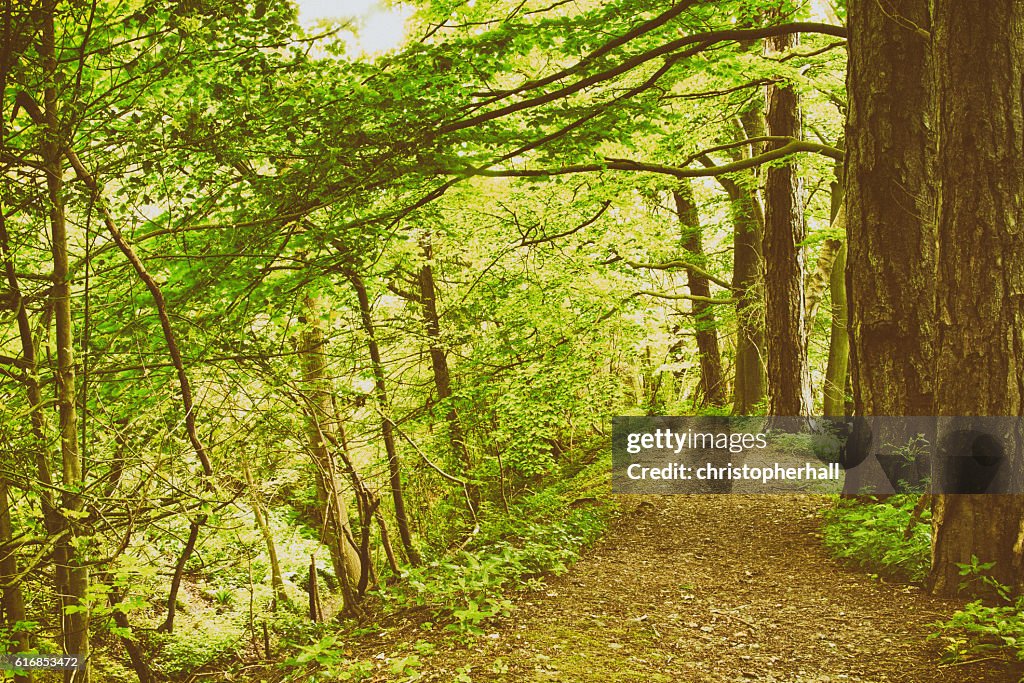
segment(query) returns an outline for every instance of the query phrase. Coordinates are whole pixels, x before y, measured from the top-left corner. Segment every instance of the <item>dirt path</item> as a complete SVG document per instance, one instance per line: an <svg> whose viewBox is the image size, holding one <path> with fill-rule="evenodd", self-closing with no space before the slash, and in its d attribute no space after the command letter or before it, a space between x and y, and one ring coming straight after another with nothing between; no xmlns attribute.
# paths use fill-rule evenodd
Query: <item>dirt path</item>
<svg viewBox="0 0 1024 683"><path fill-rule="evenodd" d="M930 623L949 615L958 605L931 598L916 588L882 583L832 560L819 543L820 509L828 500L819 496L709 496L630 498L602 542L566 575L549 583L546 592L521 600L516 617L474 642L470 652L439 653L429 680L454 680L455 667L469 665L472 681L616 682L639 681L813 683L967 683L1015 683L1022 671L995 660L939 667L937 641L926 641Z"/></svg>

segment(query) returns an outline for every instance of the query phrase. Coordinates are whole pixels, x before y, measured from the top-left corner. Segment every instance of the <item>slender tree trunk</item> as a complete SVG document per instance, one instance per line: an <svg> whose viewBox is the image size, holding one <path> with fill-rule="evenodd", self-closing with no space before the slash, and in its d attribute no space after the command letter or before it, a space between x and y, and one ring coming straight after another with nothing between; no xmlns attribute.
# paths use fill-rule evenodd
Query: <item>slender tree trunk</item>
<svg viewBox="0 0 1024 683"><path fill-rule="evenodd" d="M132 627L126 613L115 608L124 599L118 588L112 587L108 597L108 603L112 610L112 617L117 627L128 633L120 635L121 642L129 656L132 666L135 671L140 683L153 683L153 677L149 662L149 657L147 653L137 640L137 635L130 634Z"/></svg>
<svg viewBox="0 0 1024 683"><path fill-rule="evenodd" d="M699 301L693 301L692 306L701 371L701 393L708 405L719 406L726 404L726 392L713 305ZM688 181L683 181L673 195L681 230L681 245L688 253L688 259L703 267L702 229L699 220L699 214L694 198L692 188ZM691 295L710 297L710 282L706 277L688 268L687 272L687 286Z"/></svg>
<svg viewBox="0 0 1024 683"><path fill-rule="evenodd" d="M388 462L390 486L397 525L402 544L410 563L414 566L421 564L421 558L413 542L403 494L402 469L395 442L394 428L389 415L390 409L383 365L379 347L376 339L369 299L365 285L359 275L353 271L349 271L347 275L357 295L363 328L367 338L378 404L381 415L382 435Z"/></svg>
<svg viewBox="0 0 1024 683"><path fill-rule="evenodd" d="M43 515L43 525L48 535L55 536L62 531L64 522L54 502L52 473L50 467L52 454L47 434L48 428L37 371L36 346L29 317L21 296L10 246L10 238L6 228L3 203L0 203L0 254L3 258L5 272L10 289L14 293L17 303L16 315L23 359L25 363L26 389L30 412L31 429L35 442L35 454L36 475L39 481L38 494ZM12 620L18 613L17 606L13 604L5 609ZM63 570L56 568L55 584L60 586ZM49 319L53 307L52 298L43 317ZM22 677L19 683L31 680L32 676ZM8 573L5 569L0 568L0 576ZM22 640L17 638L18 647L22 647ZM6 509L6 503L1 508Z"/></svg>
<svg viewBox="0 0 1024 683"><path fill-rule="evenodd" d="M63 139L57 111L57 85L58 77L55 41L56 0L44 2L40 49L47 86L44 90L44 132L42 153L50 205L51 247L53 269L51 294L54 304L54 318L56 330L57 363L56 382L59 415L63 490L61 497L61 506L72 513L81 511L84 503L77 492L82 481L82 464L78 448L78 420L76 406L74 343L68 263L68 245L63 200ZM83 666L79 671L66 671L64 678L66 683L90 683L89 652L89 605L87 600L89 570L80 557L72 538L74 531L61 540L54 553L58 589L63 610L62 619L63 653L79 656Z"/></svg>
<svg viewBox="0 0 1024 683"><path fill-rule="evenodd" d="M424 259L418 278L420 300L422 305L432 367L439 402L448 406L445 417L448 426L450 445L453 459L463 466L463 476L471 482L467 488L474 507L479 501L479 487L473 482L473 465L467 445L460 417L455 406L451 384L451 375L441 335L440 321L437 305L437 296L432 264L434 259L432 244L428 236L419 241Z"/></svg>
<svg viewBox="0 0 1024 683"><path fill-rule="evenodd" d="M161 289L118 227L106 203L102 186L86 168L69 142L56 135L47 137L46 146L52 145L53 163L47 178L51 196L53 195L52 183L61 183L61 177L54 177L54 172L60 170L62 157L66 157L78 177L91 192L94 207L98 210L114 242L130 263L152 296L172 363L175 368L181 393L186 433L201 463L204 486L208 489L213 471L206 449L198 435L192 392ZM173 629L177 597L184 569L194 549L200 528L205 524L206 515L200 514L190 521L189 539L177 561L167 601L167 617L158 630L170 633ZM34 110L38 107L26 107L33 121L50 131L57 131L56 117L51 115L51 104L55 105L54 88L44 90L45 114ZM48 38L45 21L43 35L43 54L48 40L52 46L52 17L51 13ZM57 309L58 340L61 334L60 310ZM53 83L58 75L55 70L49 82ZM65 244L64 250L65 270L67 257ZM54 244L52 248L55 254L58 247ZM52 152L48 147L45 156Z"/></svg>
<svg viewBox="0 0 1024 683"><path fill-rule="evenodd" d="M715 177L730 197L730 216L734 227L732 283L736 300L737 335L733 395L733 414L746 415L755 413L764 401L767 383L766 368L766 346L764 316L764 268L763 249L764 213L756 187L756 178L751 171L747 178L738 180L724 176ZM736 125L736 133L740 140L763 135L763 118L760 107L752 107L742 114ZM739 150L735 159L753 155L754 149ZM699 160L706 165L715 165L711 158L703 157Z"/></svg>
<svg viewBox="0 0 1024 683"><path fill-rule="evenodd" d="M766 173L765 194L766 217L764 237L766 320L768 356L768 385L771 413L775 415L808 415L811 410L811 403L804 318L804 256L801 244L805 237L802 182L794 165L770 166ZM792 85L772 84L767 88L767 131L770 136L801 137L802 127L798 96ZM799 45L798 34L791 34L766 39L766 53L775 55ZM782 143L770 143L769 149L779 147Z"/></svg>
<svg viewBox="0 0 1024 683"><path fill-rule="evenodd" d="M310 620L317 623L323 620L322 608L319 593L318 576L318 572L316 564L315 555L311 555L310 559L308 589L309 613Z"/></svg>
<svg viewBox="0 0 1024 683"><path fill-rule="evenodd" d="M823 411L826 416L835 417L847 415L847 385L849 373L849 345L848 306L846 284L847 245L845 239L840 239L830 264L829 285L831 305L830 317L829 352L823 390ZM846 233L846 206L845 201L844 164L836 162L836 179L831 183L831 219L833 228ZM813 318L814 313L808 313L809 318ZM808 338L811 333L808 325Z"/></svg>
<svg viewBox="0 0 1024 683"><path fill-rule="evenodd" d="M834 260L830 280L831 312L831 327L828 362L827 362L823 395L824 416L843 416L846 412L846 385L848 370L850 343L848 329L846 282L845 278L847 246L844 242L839 248Z"/></svg>
<svg viewBox="0 0 1024 683"><path fill-rule="evenodd" d="M20 628L16 627L17 623L27 621L24 600L20 585L13 580L18 574L17 554L13 550L0 550L0 585L3 585L2 600L5 625L11 635L15 652L27 652L30 646L28 633ZM0 546L11 541L13 537L7 482L0 476ZM14 675L15 683L29 683L31 679L26 675Z"/></svg>
<svg viewBox="0 0 1024 683"><path fill-rule="evenodd" d="M354 588L359 582L361 563L346 540L350 534L347 509L338 479L337 464L328 444L330 438L333 409L324 353L325 338L320 323L320 314L314 298L307 295L303 302L306 324L301 334L299 353L302 366L305 398L307 440L316 471L316 485L319 508L322 541L329 549L333 567L341 585L345 612L354 610L358 601Z"/></svg>
<svg viewBox="0 0 1024 683"><path fill-rule="evenodd" d="M858 415L933 415L932 397L935 265L935 232L929 216L932 202L928 178L928 155L934 139L928 123L930 104L928 42L911 27L929 30L928 0L849 0L849 47L846 193L848 240L847 278L854 402Z"/></svg>
<svg viewBox="0 0 1024 683"><path fill-rule="evenodd" d="M805 284L805 336L810 339L816 320L820 306L826 290L830 290L832 286L833 267L840 250L844 245L844 241L837 239L827 239L821 246L815 266L814 271L808 275Z"/></svg>
<svg viewBox="0 0 1024 683"><path fill-rule="evenodd" d="M52 454L49 442L46 412L42 406L42 395L38 375L36 346L28 313L25 307L15 270L2 202L0 202L0 250L9 287L17 302L17 323L23 358L25 362L25 385L30 411L31 430L36 442L35 464L37 476L41 485L39 493L45 529L53 536L60 531L62 520L55 506L52 492L53 482L50 464ZM51 301L43 315L48 318L53 307Z"/></svg>
<svg viewBox="0 0 1024 683"><path fill-rule="evenodd" d="M287 596L285 592L285 586L274 539L266 517L266 511L260 494L256 487L247 461L243 456L241 465L250 496L254 517L267 549L271 571L271 582L275 597L274 608L287 602Z"/></svg>
<svg viewBox="0 0 1024 683"><path fill-rule="evenodd" d="M360 541L358 545L358 553L361 566L360 578L357 588L358 595L363 596L371 581L376 585L377 577L370 550L370 537L375 514L379 514L380 499L366 485L356 470L350 457L348 444L343 422L335 398L332 394L332 405L334 410L337 428L337 449L345 471L350 477L356 498L360 522Z"/></svg>
<svg viewBox="0 0 1024 683"><path fill-rule="evenodd" d="M939 416L1024 416L1024 171L1024 6L1017 0L934 0L931 26L938 144L935 167L940 186L937 195L937 296L938 345L935 369L935 406ZM1024 585L1024 551L1020 537L1024 513L1024 495L938 495L934 497L931 587L937 594L955 594L960 578L957 565L977 557L980 562L994 562L993 577L1019 591ZM1009 458L1019 458L1024 446L1019 426L995 435ZM940 445L963 420L939 418ZM952 459L936 462L938 480L945 481ZM1018 478L1022 462L1012 462L1009 468Z"/></svg>

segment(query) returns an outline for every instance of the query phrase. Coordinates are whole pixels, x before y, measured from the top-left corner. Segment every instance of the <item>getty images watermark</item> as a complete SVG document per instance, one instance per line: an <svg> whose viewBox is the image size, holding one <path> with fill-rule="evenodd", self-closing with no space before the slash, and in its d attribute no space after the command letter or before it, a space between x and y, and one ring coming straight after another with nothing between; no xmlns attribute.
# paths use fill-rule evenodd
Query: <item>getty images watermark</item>
<svg viewBox="0 0 1024 683"><path fill-rule="evenodd" d="M656 416L613 418L613 492L627 494L678 493L860 493L886 494L903 492L954 493L1024 493L1024 417L780 417Z"/></svg>

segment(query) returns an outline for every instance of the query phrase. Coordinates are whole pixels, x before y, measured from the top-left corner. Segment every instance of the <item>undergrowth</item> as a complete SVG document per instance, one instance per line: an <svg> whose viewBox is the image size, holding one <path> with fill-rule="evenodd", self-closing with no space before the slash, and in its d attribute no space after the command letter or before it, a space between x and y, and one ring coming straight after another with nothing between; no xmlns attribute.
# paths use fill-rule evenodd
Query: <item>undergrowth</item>
<svg viewBox="0 0 1024 683"><path fill-rule="evenodd" d="M873 574L914 582L922 582L928 573L930 557L930 510L925 510L917 521L911 519L918 495L894 495L883 501L866 503L855 500L840 499L835 507L825 513L824 544L835 556L850 561Z"/></svg>
<svg viewBox="0 0 1024 683"><path fill-rule="evenodd" d="M926 509L919 520L912 521L912 514L918 495L895 495L883 501L869 503L853 500L839 500L836 507L826 512L824 543L835 556L848 560L873 573L912 582L922 582L928 573L930 557L930 512ZM993 563L982 563L972 556L972 562L959 565L960 589L965 594L989 596L988 600L979 599L969 602L949 619L933 623L934 630L929 638L943 641L943 659L948 662L961 662L972 656L1009 656L1024 662L1024 596L1013 598L1010 588L992 578Z"/></svg>
<svg viewBox="0 0 1024 683"><path fill-rule="evenodd" d="M578 556L580 551L598 536L603 526L603 515L600 510L587 507L568 511L561 519L534 521L520 509L508 517L489 520L466 547L454 554L407 571L405 580L388 589L383 588L377 593L391 610L415 607L429 607L433 620L448 630L479 635L481 624L490 618L507 615L513 608L507 596L510 590L540 587L544 574L562 574Z"/></svg>
<svg viewBox="0 0 1024 683"><path fill-rule="evenodd" d="M944 641L943 658L951 662L965 661L969 656L997 655L1003 654L1024 662L1024 596L1013 597L1010 587L1003 585L990 575L995 563L982 563L973 555L970 563L959 564L960 590L987 593L996 604L987 604L981 599L972 601L956 612L950 619L933 624L936 630L928 637Z"/></svg>
<svg viewBox="0 0 1024 683"><path fill-rule="evenodd" d="M517 591L541 588L545 576L563 574L584 549L600 537L614 504L589 494L605 487L607 465L590 466L571 479L518 499L508 510L486 503L480 511L480 529L457 549L442 555L419 567L406 569L398 582L371 592L379 600L380 616L413 617L424 637L407 648L390 654L382 664L359 660L334 628L307 646L297 645L299 652L284 663L299 672L302 681L365 680L380 673L380 665L386 665L393 680L416 680L422 657L432 654L437 642L444 638L469 639L484 634L487 624L512 614L512 597ZM383 630L377 625L352 630L350 636L368 635ZM470 680L467 671L454 680Z"/></svg>

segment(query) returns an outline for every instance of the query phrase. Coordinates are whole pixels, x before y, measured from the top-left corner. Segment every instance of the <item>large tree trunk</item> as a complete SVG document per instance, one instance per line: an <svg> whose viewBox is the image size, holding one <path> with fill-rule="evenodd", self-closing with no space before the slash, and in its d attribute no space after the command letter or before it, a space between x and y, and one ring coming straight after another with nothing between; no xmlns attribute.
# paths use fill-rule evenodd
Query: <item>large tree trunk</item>
<svg viewBox="0 0 1024 683"><path fill-rule="evenodd" d="M930 106L927 41L910 28L909 21L927 31L929 26L928 0L849 0L849 48L846 194L848 238L848 282L851 354L855 411L860 415L932 415L933 317L935 238L930 215L931 195L928 184L928 157L933 138L926 119Z"/></svg>
<svg viewBox="0 0 1024 683"><path fill-rule="evenodd" d="M847 286L851 384L855 414L865 416L934 415L932 388L934 341L935 238L929 165L935 135L930 128L931 96L928 41L914 27L926 32L930 26L928 0L899 0L885 4L872 0L850 0L848 9L849 45L848 87L849 107L846 135ZM866 487L883 494L890 490L872 485L884 475L877 459L869 456L865 464L846 473L845 492L853 496ZM892 423L885 428L892 433L873 435L875 446L903 443L913 436Z"/></svg>
<svg viewBox="0 0 1024 683"><path fill-rule="evenodd" d="M364 332L367 338L378 406L381 416L381 429L389 470L389 479L396 521L400 538L410 564L414 566L421 564L421 559L413 541L405 506L402 479L402 468L395 441L394 426L390 417L390 408L383 365L379 347L376 339L368 293L360 276L353 270L346 273L356 293Z"/></svg>
<svg viewBox="0 0 1024 683"><path fill-rule="evenodd" d="M479 502L479 488L473 481L473 465L466 442L460 417L454 403L450 371L441 335L440 319L437 304L437 295L432 264L434 257L431 241L428 236L421 239L420 244L424 260L418 276L420 301L423 308L424 321L429 343L429 352L438 400L447 407L445 418L448 426L450 447L453 459L462 464L463 476L472 482L466 487L474 506Z"/></svg>
<svg viewBox="0 0 1024 683"><path fill-rule="evenodd" d="M354 588L360 582L361 562L348 540L351 536L346 503L340 487L337 463L328 443L334 413L324 351L325 339L319 319L319 311L313 298L307 295L303 302L306 324L301 334L299 351L303 373L307 439L316 473L316 484L322 541L328 548L342 591L346 613L354 610L358 601Z"/></svg>
<svg viewBox="0 0 1024 683"><path fill-rule="evenodd" d="M700 386L702 395L708 405L719 406L726 404L726 392L713 305L703 301L692 301L692 308L701 372ZM702 231L690 181L682 181L673 195L681 231L681 245L688 253L687 260L703 267ZM710 282L705 276L688 267L687 272L687 286L691 295L701 297L711 297Z"/></svg>
<svg viewBox="0 0 1024 683"><path fill-rule="evenodd" d="M1024 6L1017 0L934 0L932 32L938 141L936 171L939 183L937 198L937 308L938 344L935 368L935 408L939 416L1024 416L1024 181ZM993 577L1018 590L1024 586L1024 560L1020 537L1024 511L1024 495L938 495L934 503L931 587L938 594L955 594L960 580L957 565L977 557L980 562L994 562ZM1011 428L996 436L1011 457L1020 456L1024 443L1020 428ZM962 421L954 419L939 419L939 443ZM936 463L940 482L952 462L944 459ZM1022 466L1017 462L1010 469L1016 477Z"/></svg>
<svg viewBox="0 0 1024 683"><path fill-rule="evenodd" d="M775 415L808 415L811 410L810 384L804 319L805 309L803 288L804 262L802 243L805 237L802 182L794 165L786 164L770 167L766 173L765 196L766 215L764 237L766 324L768 360L768 385L771 413ZM802 131L798 94L792 86L780 83L767 86L767 135L800 138ZM797 33L766 39L766 53L775 54L789 50L800 43ZM774 142L769 144L769 149L780 147L783 143Z"/></svg>

